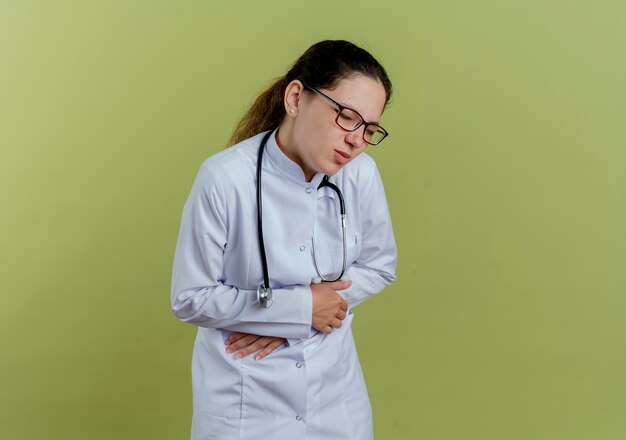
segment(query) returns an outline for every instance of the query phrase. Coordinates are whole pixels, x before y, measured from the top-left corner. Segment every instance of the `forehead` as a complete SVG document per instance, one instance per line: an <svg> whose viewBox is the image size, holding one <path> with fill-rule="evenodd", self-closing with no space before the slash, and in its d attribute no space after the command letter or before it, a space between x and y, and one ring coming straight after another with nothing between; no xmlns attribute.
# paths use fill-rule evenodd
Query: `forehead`
<svg viewBox="0 0 626 440"><path fill-rule="evenodd" d="M384 109L386 99L386 95L384 87L379 81L363 75L358 75L352 77L341 79L330 91L332 98L336 101L359 112L367 121L377 121L380 117Z"/></svg>

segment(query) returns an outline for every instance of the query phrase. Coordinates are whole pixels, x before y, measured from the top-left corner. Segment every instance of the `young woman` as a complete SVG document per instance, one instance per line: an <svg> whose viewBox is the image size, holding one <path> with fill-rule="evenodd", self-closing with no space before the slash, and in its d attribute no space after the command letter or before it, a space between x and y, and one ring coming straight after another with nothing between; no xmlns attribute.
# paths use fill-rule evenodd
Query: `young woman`
<svg viewBox="0 0 626 440"><path fill-rule="evenodd" d="M383 67L366 51L346 41L323 41L310 47L285 75L259 96L231 138L233 146L207 159L201 167L184 208L174 263L171 300L174 314L183 321L199 326L192 359L193 404L192 439L364 440L373 438L371 409L351 330L352 308L395 280L396 248L382 183L373 159L363 153L369 145L379 145L388 134L378 121L391 96L391 84Z"/></svg>

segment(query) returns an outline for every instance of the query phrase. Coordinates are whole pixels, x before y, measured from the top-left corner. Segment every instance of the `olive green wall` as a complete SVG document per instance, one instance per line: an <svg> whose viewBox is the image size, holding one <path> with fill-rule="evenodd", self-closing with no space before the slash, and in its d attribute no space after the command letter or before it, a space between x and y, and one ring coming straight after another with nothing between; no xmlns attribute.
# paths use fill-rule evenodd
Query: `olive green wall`
<svg viewBox="0 0 626 440"><path fill-rule="evenodd" d="M311 44L325 38L347 38L372 51L388 69L397 93L383 119L392 136L374 153L385 182L399 249L398 281L356 311L355 332L373 405L377 439L478 440L602 440L626 438L626 19L624 1L459 0L402 2L270 1L62 1L0 0L0 258L1 268L0 347L0 439L187 439L191 410L190 360L195 328L176 321L169 311L169 276L182 207L201 161L224 146L234 123L255 94Z"/></svg>

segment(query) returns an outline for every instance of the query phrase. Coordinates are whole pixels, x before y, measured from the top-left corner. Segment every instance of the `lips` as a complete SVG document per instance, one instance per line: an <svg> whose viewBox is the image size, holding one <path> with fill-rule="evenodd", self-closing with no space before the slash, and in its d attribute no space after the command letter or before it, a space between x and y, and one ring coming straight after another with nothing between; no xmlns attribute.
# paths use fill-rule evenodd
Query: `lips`
<svg viewBox="0 0 626 440"><path fill-rule="evenodd" d="M350 154L337 149L335 149L335 158L338 163L342 165L344 165L349 162L351 158Z"/></svg>

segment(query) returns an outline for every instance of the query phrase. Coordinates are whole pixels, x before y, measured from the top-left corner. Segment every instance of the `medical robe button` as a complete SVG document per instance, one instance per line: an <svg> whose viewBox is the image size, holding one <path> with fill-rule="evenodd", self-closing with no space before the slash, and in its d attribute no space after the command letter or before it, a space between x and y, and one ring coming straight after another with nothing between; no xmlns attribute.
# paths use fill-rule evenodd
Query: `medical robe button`
<svg viewBox="0 0 626 440"><path fill-rule="evenodd" d="M298 362L294 365L298 368L300 368L304 365L302 363Z"/></svg>
<svg viewBox="0 0 626 440"><path fill-rule="evenodd" d="M312 188L306 188L305 190L306 194L310 194L312 190L310 189Z"/></svg>
<svg viewBox="0 0 626 440"><path fill-rule="evenodd" d="M305 245L301 245L299 249L300 251L304 251L306 249Z"/></svg>
<svg viewBox="0 0 626 440"><path fill-rule="evenodd" d="M301 416L299 415L297 415L296 418L297 421L301 421L303 420Z"/></svg>

